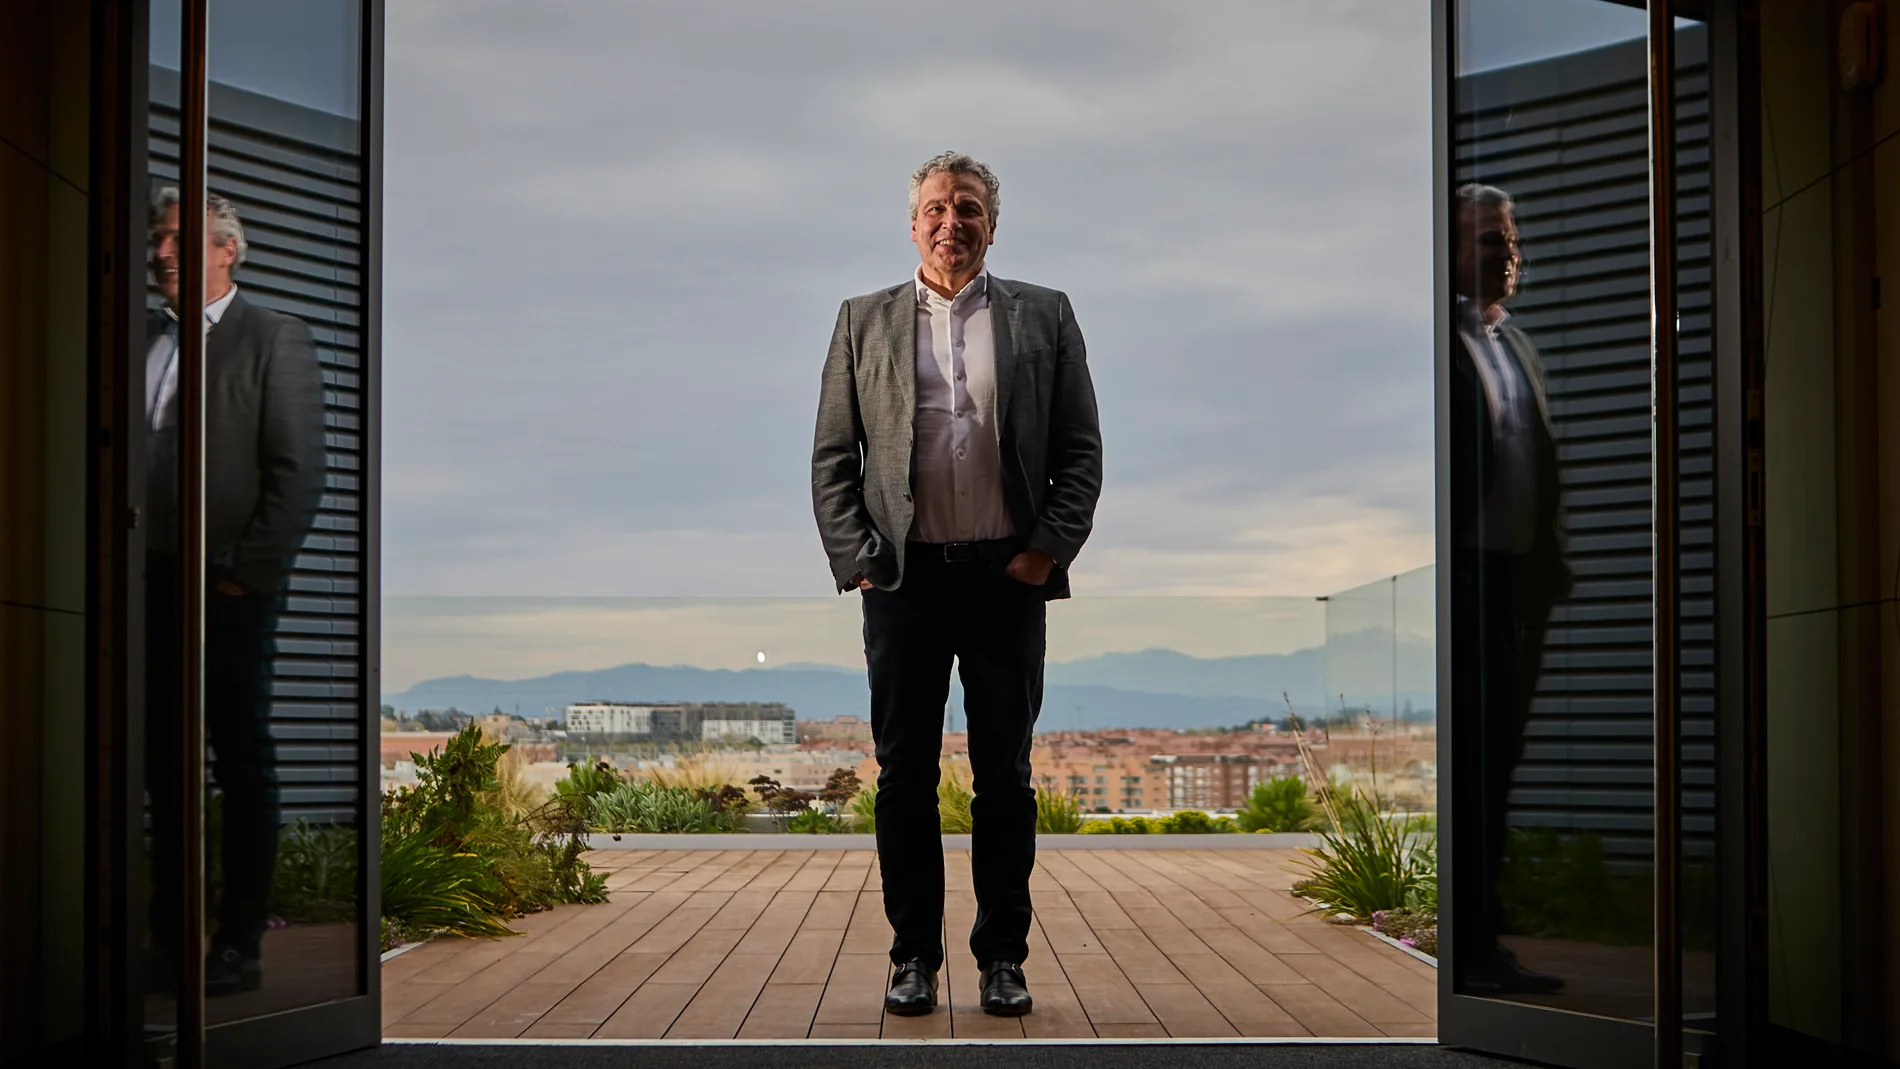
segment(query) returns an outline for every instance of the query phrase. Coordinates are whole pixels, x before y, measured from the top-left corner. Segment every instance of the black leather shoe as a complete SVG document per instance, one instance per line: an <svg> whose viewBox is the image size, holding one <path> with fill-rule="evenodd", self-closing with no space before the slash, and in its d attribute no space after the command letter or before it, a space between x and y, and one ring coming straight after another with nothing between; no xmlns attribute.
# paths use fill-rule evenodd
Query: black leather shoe
<svg viewBox="0 0 1900 1069"><path fill-rule="evenodd" d="M1511 994L1553 994L1563 991L1566 985L1563 978L1555 975L1536 972L1523 967L1510 950L1499 946L1491 960L1465 969L1464 993L1479 996Z"/></svg>
<svg viewBox="0 0 1900 1069"><path fill-rule="evenodd" d="M1021 965L1006 961L995 961L982 965L982 1011L990 1015L1016 1017L1028 1014L1034 1005L1026 986L1026 981Z"/></svg>
<svg viewBox="0 0 1900 1069"><path fill-rule="evenodd" d="M258 958L245 956L233 947L216 947L207 959L205 967L204 994L209 998L256 990L261 987L261 964Z"/></svg>
<svg viewBox="0 0 1900 1069"><path fill-rule="evenodd" d="M885 1011L893 1014L906 1016L931 1014L937 1003L938 987L938 970L927 967L920 958L898 964L895 968L885 1000Z"/></svg>

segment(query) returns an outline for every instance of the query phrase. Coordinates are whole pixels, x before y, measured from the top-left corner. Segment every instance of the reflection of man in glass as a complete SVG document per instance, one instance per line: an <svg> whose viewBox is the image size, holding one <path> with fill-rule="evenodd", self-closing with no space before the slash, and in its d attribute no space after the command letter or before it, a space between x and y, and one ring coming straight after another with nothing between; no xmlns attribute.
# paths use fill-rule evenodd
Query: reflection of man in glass
<svg viewBox="0 0 1900 1069"><path fill-rule="evenodd" d="M1458 855L1482 865L1482 879L1459 884L1484 888L1479 910L1460 910L1457 941L1462 987L1466 993L1551 992L1563 987L1561 979L1526 971L1498 941L1504 919L1498 889L1508 828L1507 807L1513 772L1521 756L1551 606L1570 592L1570 573L1564 557L1555 443L1548 415L1542 362L1526 335L1509 324L1504 304L1516 291L1520 260L1513 202L1504 191L1479 184L1460 188L1455 271L1457 298L1450 393L1454 540L1452 552L1455 617L1465 625L1453 637L1457 663L1453 716L1475 716L1482 728L1459 733L1476 744L1455 774L1478 779L1481 841Z"/></svg>
<svg viewBox="0 0 1900 1069"><path fill-rule="evenodd" d="M818 524L839 590L861 590L876 755L879 763L876 827L886 913L895 933L887 1010L900 1014L929 1014L936 1001L945 887L936 789L952 658L963 682L974 793L973 865L977 910L969 945L981 968L981 1002L986 1013L1016 1016L1032 1007L1020 963L1026 959L1036 818L1029 753L1042 693L1046 601L1068 596L1067 568L1090 533L1101 477L1101 444L1082 336L1064 293L990 276L983 266L997 217L998 183L987 167L964 155L947 153L928 162L911 177L911 235L922 261L913 278L890 289L844 302L826 360L813 455L813 495Z"/></svg>
<svg viewBox="0 0 1900 1069"><path fill-rule="evenodd" d="M221 862L222 892L206 978L207 995L254 989L261 983L260 952L279 831L274 749L268 733L268 679L281 594L295 555L311 527L323 488L325 466L322 381L309 329L297 319L249 303L232 280L247 251L244 233L233 204L212 194L207 212L203 319L180 308L179 193L167 188L154 203L150 239L151 271L167 306L150 317L145 371L148 441L147 774L154 818L153 911L154 980L164 979L177 954L179 831L177 805L181 722L180 558L178 334L182 326L206 329L204 492L206 575L203 675L204 719L221 800L221 841L211 845Z"/></svg>

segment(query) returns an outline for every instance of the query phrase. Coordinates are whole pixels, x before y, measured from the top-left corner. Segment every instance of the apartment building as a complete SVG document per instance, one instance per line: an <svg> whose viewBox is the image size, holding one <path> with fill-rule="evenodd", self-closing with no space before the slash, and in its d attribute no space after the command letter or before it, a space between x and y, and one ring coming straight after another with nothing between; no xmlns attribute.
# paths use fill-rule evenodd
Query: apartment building
<svg viewBox="0 0 1900 1069"><path fill-rule="evenodd" d="M635 703L604 701L590 701L571 704L565 709L565 726L570 736L622 737L669 742L688 741L717 743L731 738L756 739L767 745L788 745L797 743L795 711L780 703Z"/></svg>

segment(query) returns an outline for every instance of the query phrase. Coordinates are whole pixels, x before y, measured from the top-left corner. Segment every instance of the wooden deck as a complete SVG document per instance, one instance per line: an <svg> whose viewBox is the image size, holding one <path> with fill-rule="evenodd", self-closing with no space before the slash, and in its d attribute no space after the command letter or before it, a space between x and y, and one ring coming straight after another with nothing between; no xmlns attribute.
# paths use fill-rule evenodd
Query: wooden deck
<svg viewBox="0 0 1900 1069"><path fill-rule="evenodd" d="M392 1038L481 1037L732 1039L745 1038L1429 1037L1435 1035L1436 970L1360 932L1309 917L1288 893L1294 852L1285 850L1043 851L1032 882L1037 914L1025 970L1037 1009L1022 1019L985 1017L976 1005L977 975L965 947L975 908L968 851L946 851L948 958L936 1014L903 1019L881 1013L890 939L871 850L596 851L587 859L610 877L608 904L565 907L516 921L522 937L491 941L438 939L383 964L384 1035Z"/></svg>

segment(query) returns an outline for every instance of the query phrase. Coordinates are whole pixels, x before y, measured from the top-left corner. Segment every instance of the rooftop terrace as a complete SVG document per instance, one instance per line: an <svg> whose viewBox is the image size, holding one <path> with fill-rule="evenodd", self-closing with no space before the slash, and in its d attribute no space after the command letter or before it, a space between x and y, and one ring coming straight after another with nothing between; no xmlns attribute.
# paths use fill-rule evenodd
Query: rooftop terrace
<svg viewBox="0 0 1900 1069"><path fill-rule="evenodd" d="M977 971L963 948L975 909L968 850L946 849L948 956L939 1011L924 1018L894 1018L881 1013L889 938L871 849L600 850L588 858L610 876L608 904L564 907L518 920L519 937L495 941L437 940L393 958L383 967L384 1033L389 1038L494 1037L723 1039L744 1038L1432 1037L1436 1033L1436 970L1369 935L1309 916L1289 892L1297 853L1285 849L1043 850L1032 883L1037 910L1026 971L1037 1009L1022 1019L984 1017L976 1003Z"/></svg>

